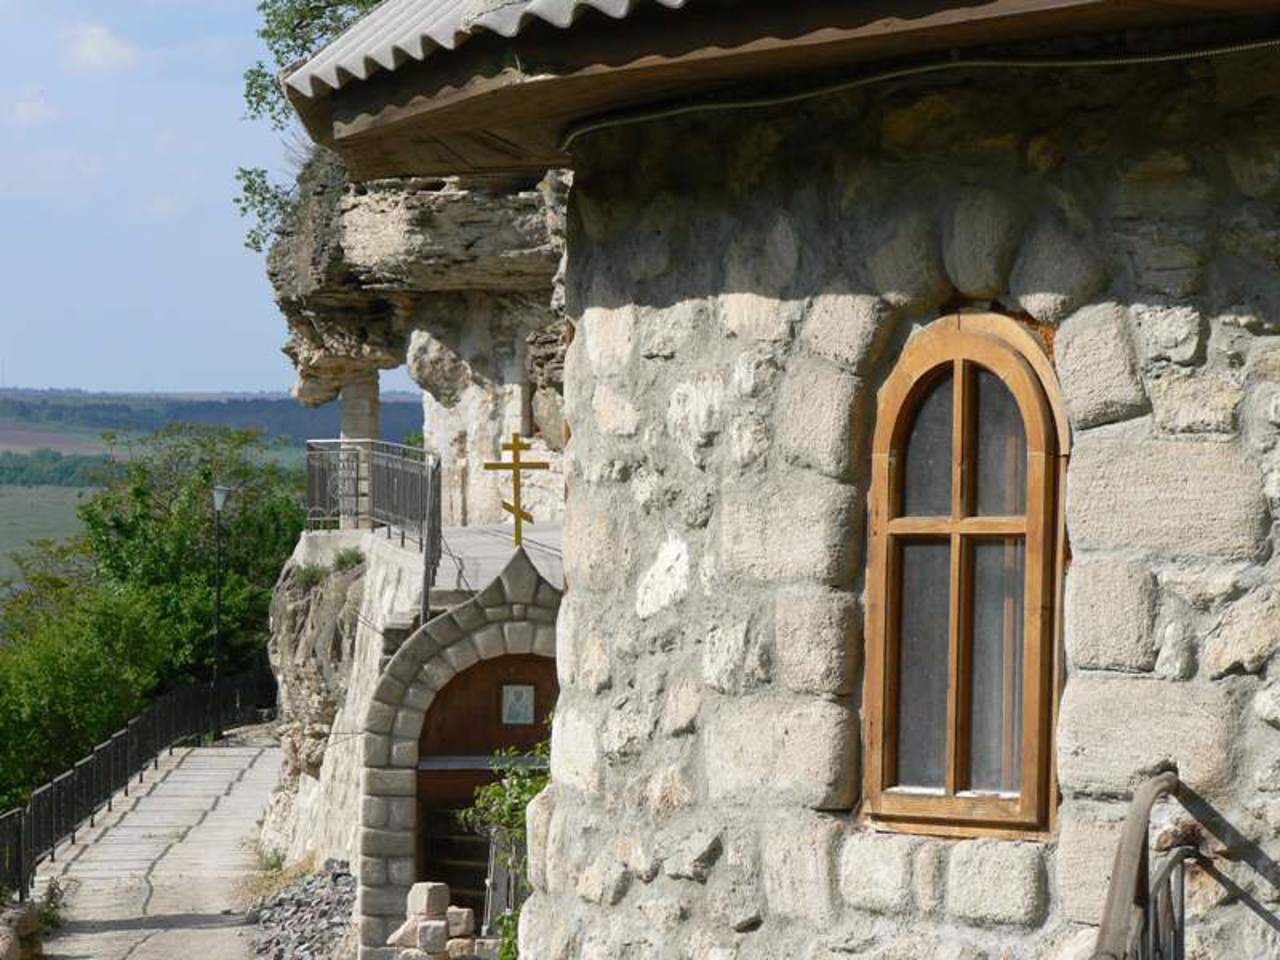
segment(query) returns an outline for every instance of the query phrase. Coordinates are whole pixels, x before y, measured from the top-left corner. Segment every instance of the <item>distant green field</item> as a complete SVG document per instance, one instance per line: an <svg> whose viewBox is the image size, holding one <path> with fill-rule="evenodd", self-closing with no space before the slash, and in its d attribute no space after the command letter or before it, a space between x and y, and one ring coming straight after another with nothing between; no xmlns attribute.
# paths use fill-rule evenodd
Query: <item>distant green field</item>
<svg viewBox="0 0 1280 960"><path fill-rule="evenodd" d="M83 489L49 486L20 487L16 486L0 486L0 579L17 574L9 554L35 539L60 539L76 534L81 527L74 510L87 491Z"/></svg>

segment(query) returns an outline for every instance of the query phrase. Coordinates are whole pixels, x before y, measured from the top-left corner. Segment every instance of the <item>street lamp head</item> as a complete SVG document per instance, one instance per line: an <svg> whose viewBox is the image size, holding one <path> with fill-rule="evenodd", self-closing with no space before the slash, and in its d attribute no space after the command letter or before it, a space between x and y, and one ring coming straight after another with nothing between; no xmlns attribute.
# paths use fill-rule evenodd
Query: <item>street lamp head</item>
<svg viewBox="0 0 1280 960"><path fill-rule="evenodd" d="M227 500L233 491L233 487L221 485L215 485L213 488L213 504L215 512L220 515L223 510Z"/></svg>

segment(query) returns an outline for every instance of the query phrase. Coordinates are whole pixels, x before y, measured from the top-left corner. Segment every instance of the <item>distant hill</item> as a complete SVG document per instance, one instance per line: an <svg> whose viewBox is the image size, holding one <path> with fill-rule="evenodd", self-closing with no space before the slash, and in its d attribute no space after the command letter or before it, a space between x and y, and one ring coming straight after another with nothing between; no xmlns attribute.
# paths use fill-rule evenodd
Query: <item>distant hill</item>
<svg viewBox="0 0 1280 960"><path fill-rule="evenodd" d="M148 394L102 394L61 391L11 390L0 391L0 449L37 449L24 443L4 444L6 426L12 435L39 436L47 434L96 434L106 431L138 434L151 432L165 424L180 421L257 428L270 437L284 437L298 446L308 439L338 436L340 411L337 402L311 409L284 395L263 394L214 396L191 396ZM405 392L383 394L381 410L382 439L397 441L422 430L422 408L418 399ZM57 449L59 445L49 442L41 445Z"/></svg>

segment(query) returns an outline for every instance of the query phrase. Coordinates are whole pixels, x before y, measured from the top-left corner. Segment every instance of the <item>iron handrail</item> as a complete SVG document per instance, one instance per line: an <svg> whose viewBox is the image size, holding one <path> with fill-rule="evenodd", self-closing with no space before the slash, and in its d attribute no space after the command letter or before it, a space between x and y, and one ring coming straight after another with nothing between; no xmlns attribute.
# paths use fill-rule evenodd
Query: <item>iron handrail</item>
<svg viewBox="0 0 1280 960"><path fill-rule="evenodd" d="M216 688L204 683L176 689L159 697L86 756L48 782L33 789L26 805L0 814L0 901L5 893L26 899L38 865L45 859L56 860L58 845L65 841L75 842L77 832L86 824L93 826L99 813L111 810L118 791L127 796L135 774L141 784L147 764L158 767L160 754L185 740L202 735L214 728L215 718L228 727L253 720L268 699L268 674L258 671L218 681Z"/></svg>
<svg viewBox="0 0 1280 960"><path fill-rule="evenodd" d="M323 439L306 441L306 491L307 525L309 530L351 528L384 528L389 539L397 530L402 547L408 537L415 540L423 556L423 583L420 614L422 623L429 618L429 598L442 555L442 473L440 456L423 448L373 439Z"/></svg>
<svg viewBox="0 0 1280 960"><path fill-rule="evenodd" d="M345 527L382 527L399 532L402 541L411 536L424 550L438 525L440 502L440 457L424 448L375 439L309 439L306 444L306 499L308 529L329 529Z"/></svg>
<svg viewBox="0 0 1280 960"><path fill-rule="evenodd" d="M1149 833L1151 812L1156 802L1166 796L1179 796L1182 786L1175 772L1166 772L1146 781L1135 791L1117 848L1093 960L1183 960L1184 909L1183 866L1186 860L1199 857L1195 847L1177 847L1160 860L1152 879Z"/></svg>

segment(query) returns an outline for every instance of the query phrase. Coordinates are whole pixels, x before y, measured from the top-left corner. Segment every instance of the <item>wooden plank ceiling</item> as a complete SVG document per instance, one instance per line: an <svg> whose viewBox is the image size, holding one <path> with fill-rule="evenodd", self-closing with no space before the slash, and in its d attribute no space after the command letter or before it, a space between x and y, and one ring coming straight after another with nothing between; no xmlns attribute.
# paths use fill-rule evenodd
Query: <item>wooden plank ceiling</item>
<svg viewBox="0 0 1280 960"><path fill-rule="evenodd" d="M1280 13L1280 0L878 0L780 3L775 0L691 3L679 10L651 4L618 21L589 12L568 28L532 23L512 39L480 34L453 51L438 50L421 62L411 62L313 98L288 91L312 137L340 151L357 180L391 176L524 172L573 165L561 142L576 123L622 111L759 82L796 83L812 77L978 47L1078 34ZM1260 35L1274 24L1258 19L1242 22Z"/></svg>

